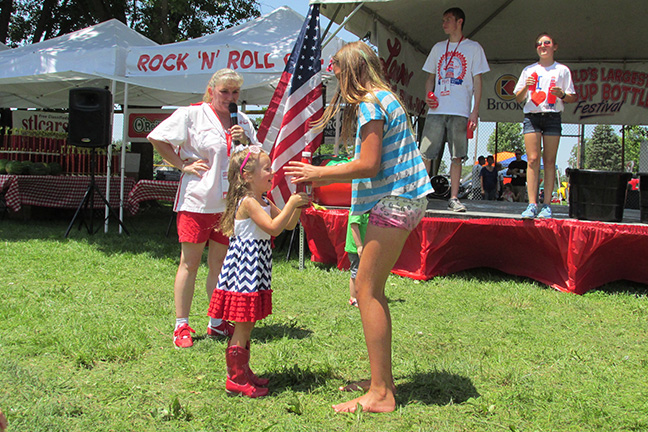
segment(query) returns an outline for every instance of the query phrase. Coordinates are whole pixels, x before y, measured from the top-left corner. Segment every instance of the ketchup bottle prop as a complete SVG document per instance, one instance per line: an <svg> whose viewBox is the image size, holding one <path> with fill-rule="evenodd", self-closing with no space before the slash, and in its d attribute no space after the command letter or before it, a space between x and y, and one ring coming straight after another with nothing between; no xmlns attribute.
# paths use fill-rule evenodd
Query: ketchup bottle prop
<svg viewBox="0 0 648 432"><path fill-rule="evenodd" d="M307 194L311 199L312 195L312 182L301 182L296 185L296 192L298 193L302 192ZM301 162L303 163L312 165L312 153L308 151L302 151ZM299 208L303 208L308 206L302 206Z"/></svg>
<svg viewBox="0 0 648 432"><path fill-rule="evenodd" d="M427 98L432 100L432 108L437 108L439 104L438 100L434 92L432 91L430 91L427 96Z"/></svg>
<svg viewBox="0 0 648 432"><path fill-rule="evenodd" d="M528 90L532 92L532 93L536 91L538 79L539 79L538 74L535 72L534 71L531 75L532 78L534 78L534 82L533 86L529 86Z"/></svg>
<svg viewBox="0 0 648 432"><path fill-rule="evenodd" d="M551 93L552 89L555 87L556 81L555 83L555 78L552 77L549 87L547 95L547 103L551 105L555 104L556 102L556 95Z"/></svg>

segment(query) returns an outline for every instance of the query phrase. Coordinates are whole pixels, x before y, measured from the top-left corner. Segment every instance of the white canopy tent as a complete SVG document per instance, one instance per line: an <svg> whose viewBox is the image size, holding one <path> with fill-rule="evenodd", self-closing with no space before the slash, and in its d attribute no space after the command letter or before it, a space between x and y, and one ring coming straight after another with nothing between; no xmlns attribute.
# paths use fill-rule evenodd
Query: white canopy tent
<svg viewBox="0 0 648 432"><path fill-rule="evenodd" d="M648 28L645 24L645 3L637 0L619 0L612 2L605 0L547 0L541 3L519 0L310 0L322 4L321 13L360 37L370 34L371 42L379 48L380 56L386 62L389 78L403 93L412 113L420 113L423 108L425 73L420 69L434 43L447 39L441 27L442 13L450 7L460 6L466 14L464 35L482 44L492 70L484 76L483 93L479 116L486 121L521 121L521 109L515 104L512 89L523 67L538 60L533 45L537 34L548 31L560 45L555 59L571 67L581 102L569 105L565 113L565 123L647 124L648 91Z"/></svg>
<svg viewBox="0 0 648 432"><path fill-rule="evenodd" d="M62 36L31 45L0 52L0 107L23 108L67 108L70 89L78 87L110 87L113 82L118 83L113 90L113 101L119 105L149 106L153 107L186 105L200 100L209 79L216 70L228 66L233 68L244 77L241 100L248 104L264 105L269 102L305 18L285 5L266 15L218 33L178 43L159 45L114 19ZM323 51L324 65L344 42L337 38ZM151 59L143 70L140 61L147 56ZM175 70L167 70L172 64Z"/></svg>
<svg viewBox="0 0 648 432"><path fill-rule="evenodd" d="M4 44L4 43L0 43L0 51L4 51L9 49L11 49Z"/></svg>
<svg viewBox="0 0 648 432"><path fill-rule="evenodd" d="M186 41L154 47L133 47L128 55L124 82L161 91L186 94L188 98L184 103L195 102L204 93L205 87L211 76L217 70L227 67L235 70L243 76L244 80L240 99L243 103L255 105L268 105L305 19L306 18L285 5L270 13L232 28L217 33ZM322 57L326 67L331 58L343 44L342 39L336 38L323 49Z"/></svg>
<svg viewBox="0 0 648 432"><path fill-rule="evenodd" d="M124 105L126 115L128 105L157 107L184 105L199 101L212 74L223 67L232 67L244 77L241 99L244 103L259 105L268 104L291 52L305 18L287 7L282 7L269 14L219 33L192 40L161 46L139 34L117 20L112 20L36 44L0 52L0 107L23 108L68 108L69 89L81 87L111 88L114 103ZM325 64L343 43L338 37L322 52ZM144 71L140 60L146 56L151 60ZM122 177L124 170L124 160L122 156ZM173 64L176 70L167 70Z"/></svg>
<svg viewBox="0 0 648 432"><path fill-rule="evenodd" d="M0 106L15 108L67 108L70 89L78 87L110 87L113 81L125 73L126 58L129 48L136 46L157 46L156 43L134 31L118 20L114 19L58 37L34 44L0 52L0 62L3 66L0 70ZM143 104L158 103L142 93L135 93L130 96ZM116 103L123 103L123 93L113 94Z"/></svg>

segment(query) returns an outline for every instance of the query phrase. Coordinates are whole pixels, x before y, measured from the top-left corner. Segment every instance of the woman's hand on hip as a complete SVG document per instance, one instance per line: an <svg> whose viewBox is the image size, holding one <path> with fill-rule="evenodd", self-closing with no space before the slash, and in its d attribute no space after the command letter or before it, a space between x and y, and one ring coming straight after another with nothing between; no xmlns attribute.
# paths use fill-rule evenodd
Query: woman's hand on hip
<svg viewBox="0 0 648 432"><path fill-rule="evenodd" d="M188 161L182 164L181 170L183 173L197 175L195 176L201 177L204 172L209 170L210 168L206 160L201 159L193 161Z"/></svg>

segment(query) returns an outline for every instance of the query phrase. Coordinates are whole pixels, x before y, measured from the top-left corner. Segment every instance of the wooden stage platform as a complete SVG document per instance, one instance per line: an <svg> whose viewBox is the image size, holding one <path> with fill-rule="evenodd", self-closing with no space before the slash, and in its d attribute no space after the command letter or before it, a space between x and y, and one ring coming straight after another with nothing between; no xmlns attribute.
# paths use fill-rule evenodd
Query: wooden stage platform
<svg viewBox="0 0 648 432"><path fill-rule="evenodd" d="M526 207L525 203L462 200L468 209L463 214L449 211L445 200L433 199L428 201L426 216L409 237L400 258L392 271L402 276L423 280L472 268L489 267L511 274L528 277L546 284L558 290L581 294L591 289L616 280L627 280L648 284L648 224L641 224L639 210L625 208L622 223L576 220L569 217L569 206L552 205L554 218L545 220L524 220L519 216ZM304 212L301 221L305 230L312 261L335 265L340 269L348 268L348 261L344 249L348 209L340 208L317 210L311 208Z"/></svg>

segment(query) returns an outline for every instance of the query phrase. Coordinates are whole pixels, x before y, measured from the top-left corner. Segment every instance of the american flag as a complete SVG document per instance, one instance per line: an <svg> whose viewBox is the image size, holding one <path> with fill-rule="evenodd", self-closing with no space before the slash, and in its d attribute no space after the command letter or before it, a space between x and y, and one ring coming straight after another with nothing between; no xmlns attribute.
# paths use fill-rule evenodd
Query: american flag
<svg viewBox="0 0 648 432"><path fill-rule="evenodd" d="M319 5L311 5L308 14L279 83L270 102L269 107L259 128L257 136L265 148L271 147L272 168L275 172L272 188L269 194L273 202L281 209L295 189L295 185L289 182L284 173L284 166L291 160L300 160L302 151L306 150L314 152L322 142L323 131L313 132L310 124L321 117L323 113L321 66L321 49L319 15Z"/></svg>

